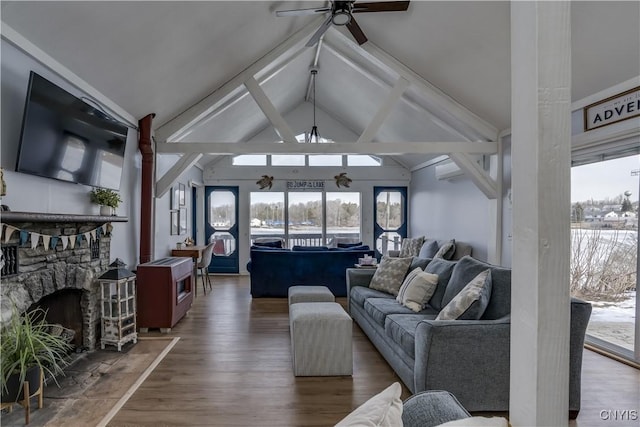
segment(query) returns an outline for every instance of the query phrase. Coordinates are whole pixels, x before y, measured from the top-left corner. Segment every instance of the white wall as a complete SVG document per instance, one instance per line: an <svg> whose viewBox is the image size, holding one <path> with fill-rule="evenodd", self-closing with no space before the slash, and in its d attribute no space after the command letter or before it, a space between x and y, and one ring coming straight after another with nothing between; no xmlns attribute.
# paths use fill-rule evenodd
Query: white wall
<svg viewBox="0 0 640 427"><path fill-rule="evenodd" d="M485 195L467 178L458 178L452 181L440 181L436 179L434 165L412 172L409 196L409 236L416 236L424 235L428 238L443 239L449 239L453 238L473 245L473 257L482 260L487 260L490 224L493 220L489 214L490 205Z"/></svg>
<svg viewBox="0 0 640 427"><path fill-rule="evenodd" d="M194 166L182 174L174 185L175 187L180 183L185 185L185 205L179 207L185 209L187 216L187 233L180 235L171 235L170 213L171 207L171 191L167 192L163 197L155 199L155 222L154 245L153 258L157 259L169 256L171 255L171 249L176 248L176 243L182 242L188 237L192 237L192 232L193 228L192 219L193 206L192 201L192 192L188 181L202 182L202 171L198 168ZM156 158L156 180L164 175L175 163L181 157L177 155L158 155Z"/></svg>
<svg viewBox="0 0 640 427"><path fill-rule="evenodd" d="M7 186L7 194L2 199L2 204L8 205L12 211L78 214L98 214L99 207L91 203L88 194L92 187L14 172L17 156L24 105L26 97L29 75L32 70L74 95L79 97L85 94L45 66L4 40L0 41L1 56L1 70L0 74L1 90L0 163L4 169L4 175ZM113 223L114 228L111 243L111 259L120 258L131 268L135 267L138 259L139 223L139 198L140 160L137 148L137 132L130 128L127 140L124 170L119 194L123 202L117 210L118 216L129 216L128 223Z"/></svg>

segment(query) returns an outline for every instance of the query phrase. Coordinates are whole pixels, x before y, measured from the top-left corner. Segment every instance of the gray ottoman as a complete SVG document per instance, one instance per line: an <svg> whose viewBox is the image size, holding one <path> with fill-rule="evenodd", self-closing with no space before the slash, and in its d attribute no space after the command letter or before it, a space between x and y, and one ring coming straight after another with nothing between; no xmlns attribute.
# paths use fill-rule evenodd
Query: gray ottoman
<svg viewBox="0 0 640 427"><path fill-rule="evenodd" d="M288 303L289 305L302 302L335 302L335 298L331 291L325 286L313 286L297 285L295 286L291 286L288 290Z"/></svg>
<svg viewBox="0 0 640 427"><path fill-rule="evenodd" d="M337 376L352 375L353 371L352 340L352 319L344 310L340 304L332 302L303 302L294 304L289 307L291 340L292 346L293 371L295 376Z"/></svg>

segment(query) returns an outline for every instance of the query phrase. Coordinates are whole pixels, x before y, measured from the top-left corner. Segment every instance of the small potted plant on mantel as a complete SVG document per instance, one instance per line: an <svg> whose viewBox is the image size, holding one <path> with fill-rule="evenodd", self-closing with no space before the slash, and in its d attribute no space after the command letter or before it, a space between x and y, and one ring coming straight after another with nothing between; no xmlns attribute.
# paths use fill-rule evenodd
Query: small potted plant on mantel
<svg viewBox="0 0 640 427"><path fill-rule="evenodd" d="M116 215L115 210L119 205L122 201L119 196L115 191L108 189L99 188L95 188L90 192L91 200L92 202L100 205L100 215Z"/></svg>
<svg viewBox="0 0 640 427"><path fill-rule="evenodd" d="M2 382L1 393L2 406L10 405L16 402L24 402L24 383L28 382L29 386L28 391L30 397L42 393L43 374L50 375L56 383L55 375L63 372L62 368L67 365L67 357L72 347L65 336L54 332L59 325L52 325L46 322L45 316L46 312L39 308L19 315L14 305L13 315L7 326L1 330L2 338L0 342L0 377Z"/></svg>

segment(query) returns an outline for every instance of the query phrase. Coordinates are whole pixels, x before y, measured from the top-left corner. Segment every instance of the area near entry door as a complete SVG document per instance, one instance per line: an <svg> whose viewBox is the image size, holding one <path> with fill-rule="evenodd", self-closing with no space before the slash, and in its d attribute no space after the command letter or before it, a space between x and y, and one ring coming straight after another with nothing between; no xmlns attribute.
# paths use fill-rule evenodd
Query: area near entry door
<svg viewBox="0 0 640 427"><path fill-rule="evenodd" d="M407 237L407 215L406 211L407 187L374 187L374 236L376 256L379 257L387 253L388 250L399 250L401 239Z"/></svg>
<svg viewBox="0 0 640 427"><path fill-rule="evenodd" d="M238 234L238 186L205 186L205 238L207 243L214 242L212 257L208 270L212 273L239 273Z"/></svg>

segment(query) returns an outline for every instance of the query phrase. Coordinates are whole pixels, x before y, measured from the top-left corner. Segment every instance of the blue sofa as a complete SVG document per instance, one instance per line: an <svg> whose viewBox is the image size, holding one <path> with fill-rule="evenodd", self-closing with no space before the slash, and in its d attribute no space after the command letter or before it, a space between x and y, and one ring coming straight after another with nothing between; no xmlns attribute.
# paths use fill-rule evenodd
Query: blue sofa
<svg viewBox="0 0 640 427"><path fill-rule="evenodd" d="M358 260L366 255L373 256L374 252L366 246L353 248L319 248L315 249L294 247L293 250L272 248L256 247L251 248L249 264L247 266L250 276L252 297L287 297L289 287L296 285L323 285L328 287L336 297L347 297L346 276L346 269L354 267Z"/></svg>

